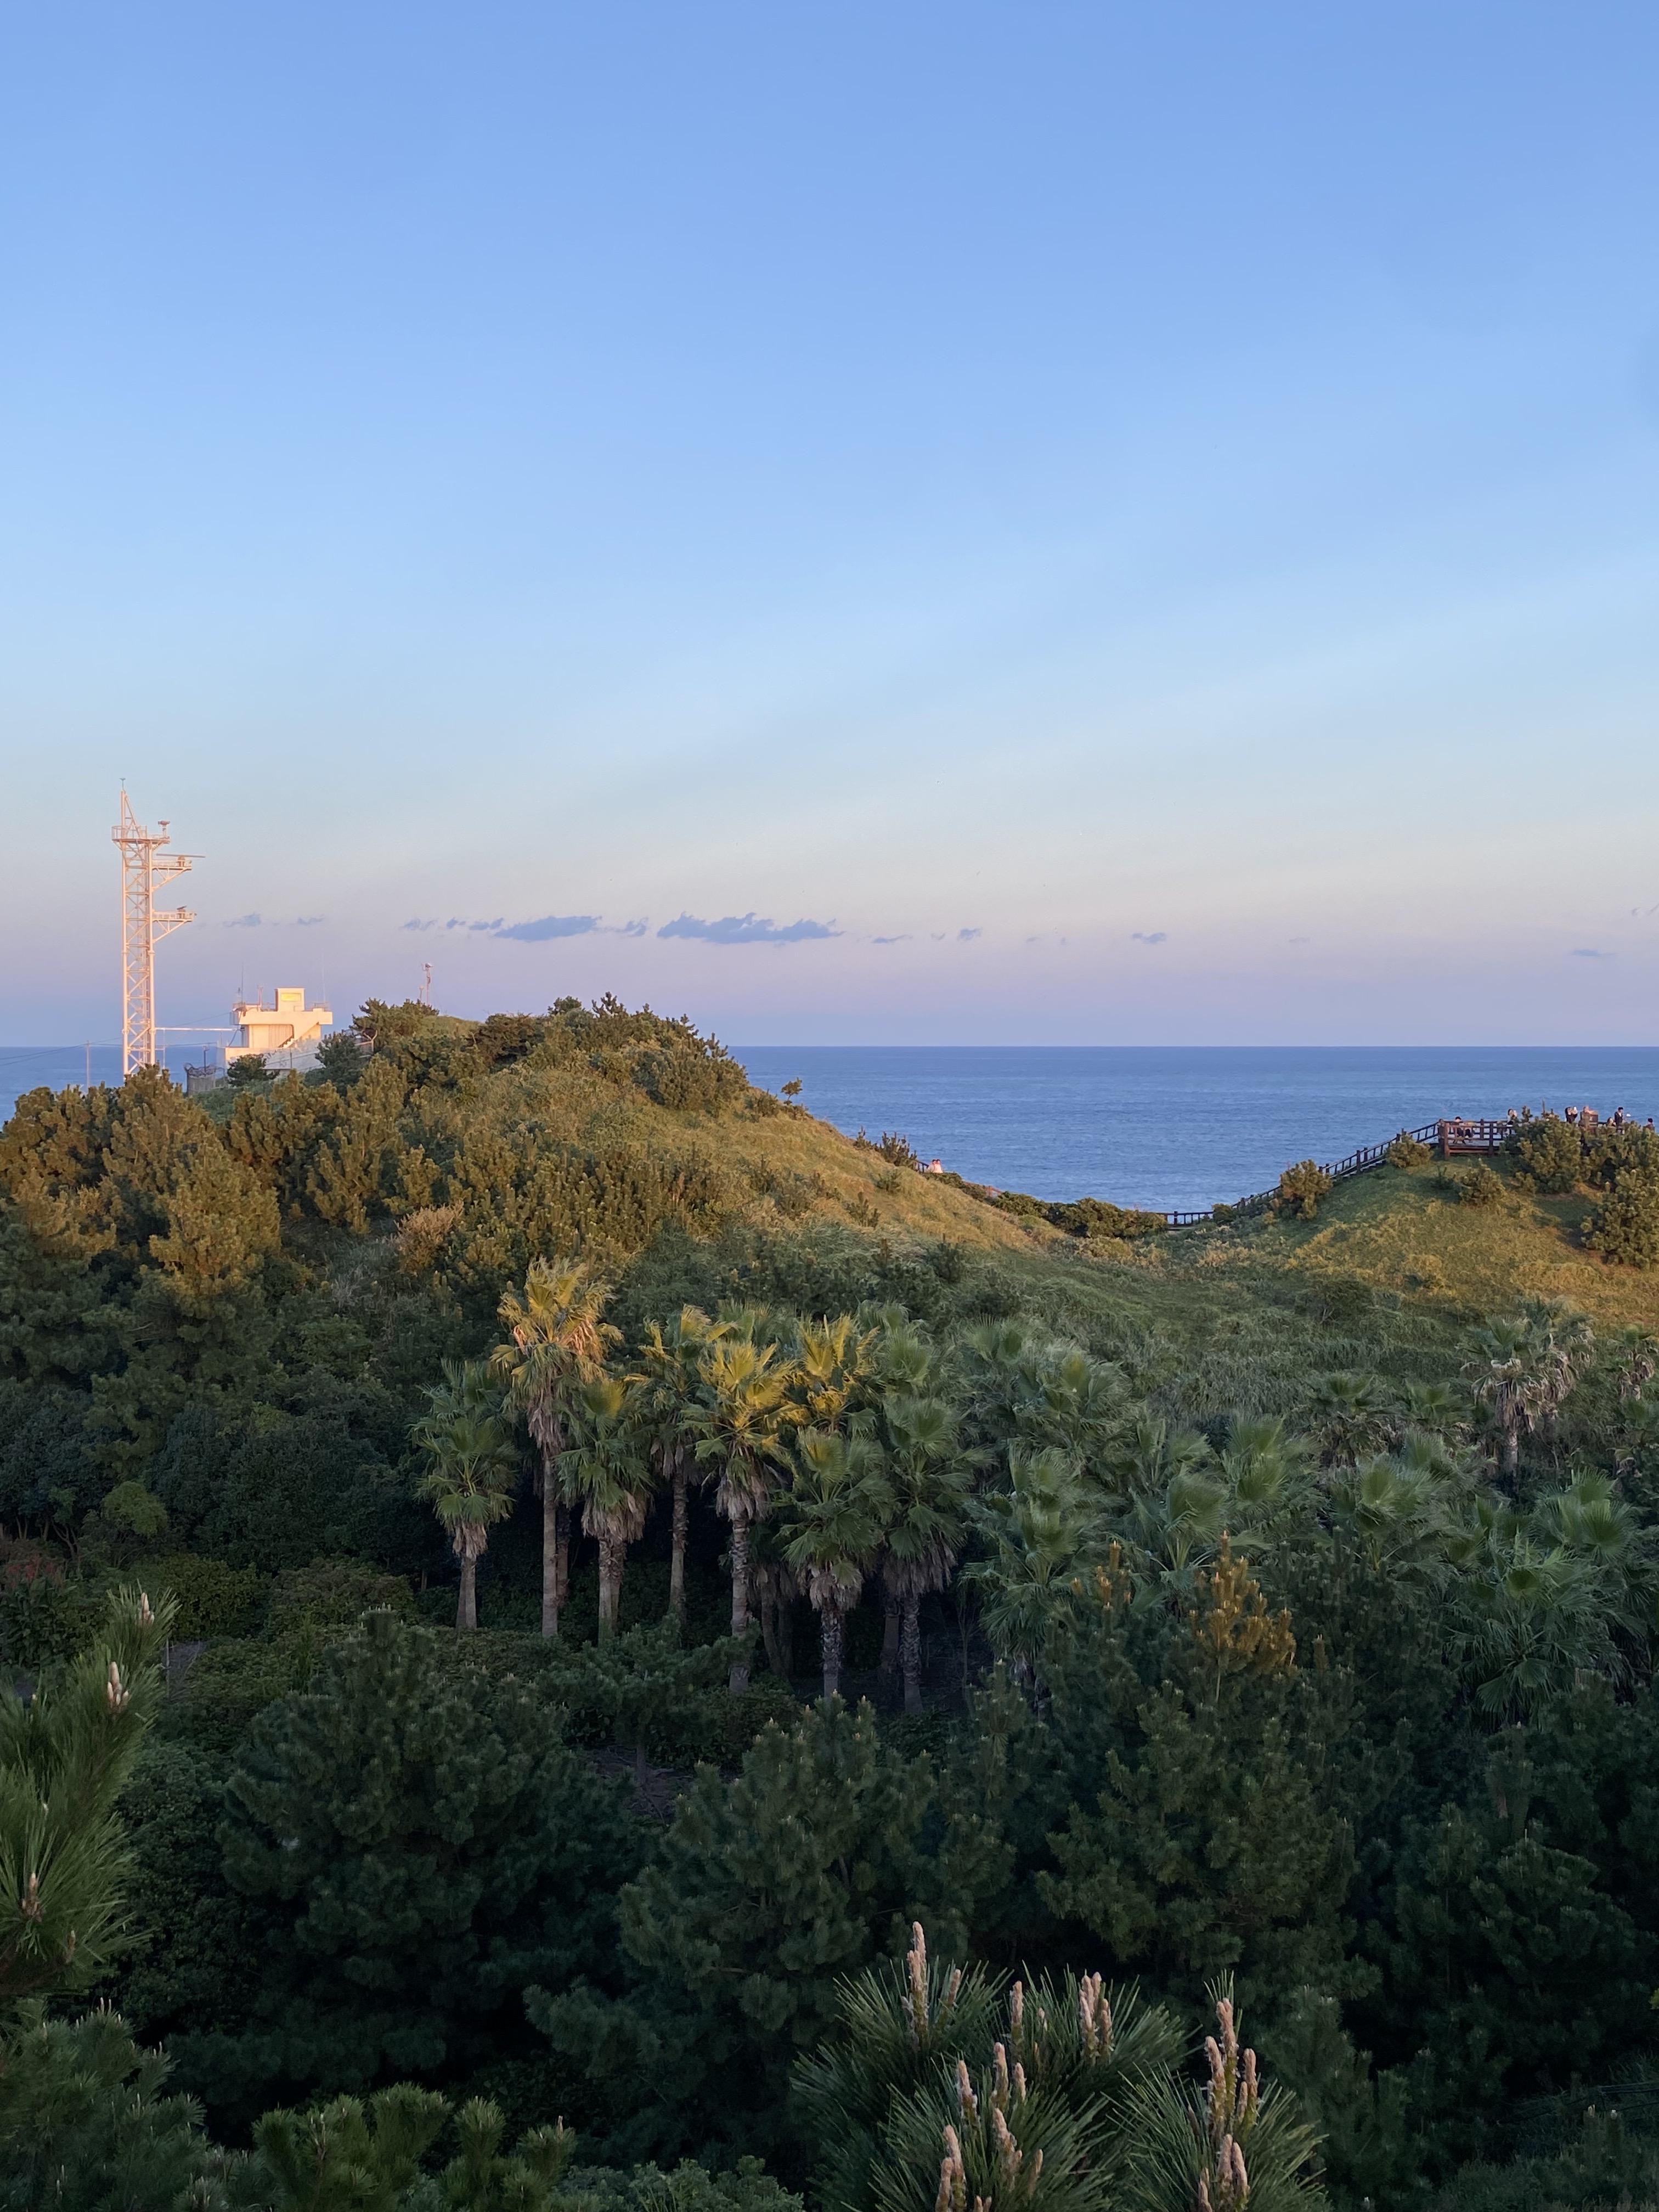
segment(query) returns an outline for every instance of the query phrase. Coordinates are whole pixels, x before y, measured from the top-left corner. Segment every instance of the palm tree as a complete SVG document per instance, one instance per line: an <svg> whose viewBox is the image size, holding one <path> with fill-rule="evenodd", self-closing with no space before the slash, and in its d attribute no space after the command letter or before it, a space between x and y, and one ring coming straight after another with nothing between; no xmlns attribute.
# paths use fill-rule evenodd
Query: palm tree
<svg viewBox="0 0 1659 2212"><path fill-rule="evenodd" d="M1387 1387L1374 1375L1340 1371L1320 1378L1310 1391L1309 1404L1310 1428L1323 1466L1351 1467L1385 1449L1395 1422Z"/></svg>
<svg viewBox="0 0 1659 2212"><path fill-rule="evenodd" d="M1541 1412L1545 1422L1553 1424L1565 1401L1577 1385L1581 1371L1589 1364L1595 1352L1594 1330L1588 1317L1561 1301L1528 1300L1522 1306L1521 1317L1532 1337L1541 1382Z"/></svg>
<svg viewBox="0 0 1659 2212"><path fill-rule="evenodd" d="M971 1458L961 1449L956 1413L947 1402L939 1398L909 1395L886 1399L883 1409L892 1501L881 1569L887 1593L899 1610L898 1665L902 1678L904 1710L911 1714L921 1711L921 1601L947 1585L965 1536L967 1509L972 1488Z"/></svg>
<svg viewBox="0 0 1659 2212"><path fill-rule="evenodd" d="M506 1382L511 1401L524 1417L541 1458L538 1484L543 1501L543 1635L556 1638L568 1577L568 1515L560 1498L556 1468L564 1444L568 1404L577 1387L599 1372L608 1347L620 1341L620 1333L601 1318L611 1286L592 1277L582 1261L537 1259L529 1266L522 1300L510 1291L501 1300L498 1314L511 1339L491 1353L491 1370Z"/></svg>
<svg viewBox="0 0 1659 2212"><path fill-rule="evenodd" d="M820 1617L823 1692L826 1698L838 1694L846 1616L855 1604L886 1533L892 1502L879 1447L872 1439L808 1428L801 1432L796 1445L797 1466L787 1503L788 1528L781 1547L787 1562L805 1577L807 1595Z"/></svg>
<svg viewBox="0 0 1659 2212"><path fill-rule="evenodd" d="M1518 1466L1519 1441L1523 1428L1529 1430L1539 1418L1544 1404L1544 1382L1537 1364L1535 1341L1524 1321L1499 1318L1474 1332L1463 1371L1470 1382L1475 1401L1488 1407L1500 1442L1500 1467L1504 1474L1513 1477Z"/></svg>
<svg viewBox="0 0 1659 2212"><path fill-rule="evenodd" d="M750 1630L750 1540L752 1525L770 1510L775 1477L783 1452L791 1375L787 1364L778 1364L776 1344L759 1345L745 1335L715 1337L697 1357L698 1398L687 1412L696 1460L715 1470L715 1506L727 1520L731 1538L732 1634L744 1638ZM749 1672L746 1658L732 1664L729 1686L734 1694L748 1687Z"/></svg>
<svg viewBox="0 0 1659 2212"><path fill-rule="evenodd" d="M854 1316L844 1314L829 1319L804 1322L799 1327L791 1363L791 1390L798 1425L827 1431L836 1430L860 1411L876 1371L879 1332L874 1328L861 1329Z"/></svg>
<svg viewBox="0 0 1659 2212"><path fill-rule="evenodd" d="M672 1498L670 1611L683 1632L685 1623L684 1566L689 1531L689 1485L695 1439L689 1413L698 1387L697 1362L704 1347L717 1338L735 1333L730 1320L713 1321L699 1309L687 1304L676 1319L665 1323L650 1322L641 1349L645 1365L645 1392L639 1416L648 1433L660 1476L669 1484Z"/></svg>
<svg viewBox="0 0 1659 2212"><path fill-rule="evenodd" d="M1228 1495L1226 1517L1230 1534L1249 1540L1255 1553L1272 1545L1284 1526L1295 1521L1309 1500L1312 1482L1307 1448L1299 1437L1285 1435L1282 1416L1236 1420L1219 1462Z"/></svg>
<svg viewBox="0 0 1659 2212"><path fill-rule="evenodd" d="M1468 1403L1462 1393L1452 1383L1442 1382L1407 1382L1401 1387L1397 1441L1403 1443L1407 1434L1418 1431L1454 1443L1463 1435L1468 1418Z"/></svg>
<svg viewBox="0 0 1659 2212"><path fill-rule="evenodd" d="M989 1556L966 1567L963 1577L981 1593L981 1609L984 1628L999 1656L1007 1660L1017 1680L1035 1686L1051 1626L1072 1595L1089 1554L1099 1547L1102 1527L1074 1460L1056 1447L1030 1454L1015 1446L1010 1451L1012 1488L981 1498L973 1516L989 1546Z"/></svg>
<svg viewBox="0 0 1659 2212"><path fill-rule="evenodd" d="M487 1362L444 1363L445 1382L428 1390L428 1410L410 1432L430 1462L429 1472L418 1482L416 1494L431 1502L461 1566L456 1629L467 1632L477 1629L477 1568L488 1547L489 1529L510 1514L520 1461L501 1415L500 1390L492 1389Z"/></svg>
<svg viewBox="0 0 1659 2212"><path fill-rule="evenodd" d="M568 1503L580 1502L583 1531L598 1543L599 1565L599 1637L605 1643L616 1633L627 1548L643 1533L653 1485L647 1440L636 1417L640 1385L635 1378L603 1373L580 1384L569 1406L569 1439L560 1466L560 1485Z"/></svg>
<svg viewBox="0 0 1659 2212"><path fill-rule="evenodd" d="M793 1675L793 1602L802 1594L799 1579L785 1556L782 1547L787 1533L774 1516L756 1523L750 1532L750 1583L760 1624L763 1648L775 1678L787 1684Z"/></svg>

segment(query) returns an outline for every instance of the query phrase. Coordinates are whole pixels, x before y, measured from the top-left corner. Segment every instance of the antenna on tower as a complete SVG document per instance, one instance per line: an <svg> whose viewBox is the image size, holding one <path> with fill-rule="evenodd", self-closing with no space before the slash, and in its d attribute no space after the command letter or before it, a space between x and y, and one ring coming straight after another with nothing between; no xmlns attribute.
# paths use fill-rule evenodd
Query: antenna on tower
<svg viewBox="0 0 1659 2212"><path fill-rule="evenodd" d="M174 854L158 859L159 850L171 842L167 819L160 822L158 833L151 833L137 821L123 781L120 798L120 819L111 833L123 856L123 1077L157 1062L154 975L154 947L161 939L196 918L193 913L183 908L156 912L154 903L155 890L190 871L195 855Z"/></svg>

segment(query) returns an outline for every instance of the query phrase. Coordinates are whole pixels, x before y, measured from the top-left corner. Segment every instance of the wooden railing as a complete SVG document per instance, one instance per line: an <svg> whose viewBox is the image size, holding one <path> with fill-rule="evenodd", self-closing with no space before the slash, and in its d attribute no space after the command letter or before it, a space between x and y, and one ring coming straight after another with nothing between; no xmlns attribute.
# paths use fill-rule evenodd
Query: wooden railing
<svg viewBox="0 0 1659 2212"><path fill-rule="evenodd" d="M1493 1153L1501 1149L1515 1125L1509 1121L1446 1117L1399 1133L1437 1150L1443 1158ZM1323 1171L1336 1182L1373 1170L1385 1163L1395 1137L1378 1143L1362 1146L1336 1162L1323 1164ZM1252 1194L1222 1210L1224 1218L1255 1215L1267 1210L1278 1198L1277 1188ZM1214 1221L1218 1210L1213 1206L1203 1209L1176 1209L1165 1211L1163 1217L1171 1229ZM1586 1117L1592 1127L1596 1120L1593 1115Z"/></svg>

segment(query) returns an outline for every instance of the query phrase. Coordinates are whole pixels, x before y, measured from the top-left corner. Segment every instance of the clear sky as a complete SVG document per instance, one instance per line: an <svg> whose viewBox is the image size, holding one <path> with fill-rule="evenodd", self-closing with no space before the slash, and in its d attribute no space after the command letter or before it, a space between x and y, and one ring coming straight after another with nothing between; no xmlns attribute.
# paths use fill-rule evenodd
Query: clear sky
<svg viewBox="0 0 1659 2212"><path fill-rule="evenodd" d="M117 786L202 858L187 889L200 921L160 951L163 1021L219 1020L238 987L302 981L337 1006L418 988L467 1013L613 989L748 1042L1659 1042L1659 9L1641 4L842 0L82 5L3 0L0 70L0 1042L117 1035Z"/></svg>

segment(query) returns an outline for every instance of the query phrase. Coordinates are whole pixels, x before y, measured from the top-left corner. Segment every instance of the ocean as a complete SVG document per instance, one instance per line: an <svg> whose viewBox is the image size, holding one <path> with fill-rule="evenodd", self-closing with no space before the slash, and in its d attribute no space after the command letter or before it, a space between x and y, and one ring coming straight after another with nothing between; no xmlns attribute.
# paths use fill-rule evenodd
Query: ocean
<svg viewBox="0 0 1659 2212"><path fill-rule="evenodd" d="M896 1132L968 1178L1054 1200L1091 1195L1158 1209L1202 1207L1269 1187L1288 1163L1310 1156L1323 1162L1444 1114L1502 1116L1511 1106L1579 1103L1659 1118L1659 1048L1178 1048L733 1047L754 1081L773 1090L798 1077L808 1109L849 1133ZM0 1120L24 1089L84 1083L88 1048L0 1047ZM113 1047L91 1048L93 1080L118 1080L119 1055Z"/></svg>
<svg viewBox="0 0 1659 2212"><path fill-rule="evenodd" d="M1580 1103L1659 1118L1659 1048L817 1048L732 1047L754 1081L771 1089L798 1077L807 1108L848 1133L894 1131L968 1178L1052 1200L1093 1196L1160 1210L1203 1207L1269 1188L1286 1164L1310 1156L1323 1163L1442 1115L1501 1116L1512 1107Z"/></svg>

